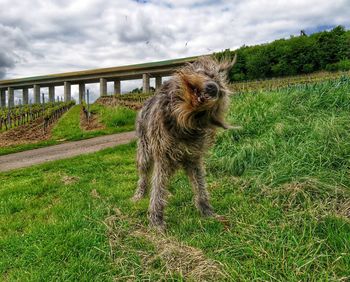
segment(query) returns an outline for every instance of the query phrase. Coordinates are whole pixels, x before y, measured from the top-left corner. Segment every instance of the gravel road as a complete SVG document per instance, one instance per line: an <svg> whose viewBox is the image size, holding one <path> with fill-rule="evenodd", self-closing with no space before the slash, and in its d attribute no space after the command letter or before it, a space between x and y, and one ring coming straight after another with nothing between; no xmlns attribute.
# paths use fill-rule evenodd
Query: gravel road
<svg viewBox="0 0 350 282"><path fill-rule="evenodd" d="M1 156L0 157L0 172L9 171L15 169L22 168L55 160L63 159L83 154L95 152L106 148L113 147L117 145L129 143L132 139L136 138L134 130L133 132L127 132L93 138L79 141L69 142L57 145L17 153Z"/></svg>

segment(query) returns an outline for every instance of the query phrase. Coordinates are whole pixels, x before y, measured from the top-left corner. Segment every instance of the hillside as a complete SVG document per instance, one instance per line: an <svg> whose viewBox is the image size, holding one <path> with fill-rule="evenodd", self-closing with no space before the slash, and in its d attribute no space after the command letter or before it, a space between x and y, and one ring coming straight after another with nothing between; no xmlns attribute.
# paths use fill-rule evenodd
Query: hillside
<svg viewBox="0 0 350 282"><path fill-rule="evenodd" d="M345 71L350 70L350 30L346 31L342 26L337 26L331 30L314 33L309 35L303 32L298 36L292 36L287 39L281 39L265 44L250 46L243 46L233 52L228 50L215 54L219 57L233 57L233 53L238 53L238 59L236 64L230 73L230 81L240 81L299 75L320 71Z"/></svg>
<svg viewBox="0 0 350 282"><path fill-rule="evenodd" d="M42 280L157 280L163 278L170 280L243 281L261 280L296 281L344 281L350 278L350 82L347 76L333 81L288 87L278 90L247 93L232 96L228 120L233 124L242 126L241 130L221 131L215 145L206 158L209 188L215 210L226 217L226 222L200 218L192 202L192 193L185 175L180 173L171 181L169 204L166 210L168 233L164 236L155 235L147 227L147 198L136 205L129 200L135 190L137 179L135 164L135 143L84 156L0 175L0 248L4 254L0 259L0 276L7 281L26 279L35 281Z"/></svg>

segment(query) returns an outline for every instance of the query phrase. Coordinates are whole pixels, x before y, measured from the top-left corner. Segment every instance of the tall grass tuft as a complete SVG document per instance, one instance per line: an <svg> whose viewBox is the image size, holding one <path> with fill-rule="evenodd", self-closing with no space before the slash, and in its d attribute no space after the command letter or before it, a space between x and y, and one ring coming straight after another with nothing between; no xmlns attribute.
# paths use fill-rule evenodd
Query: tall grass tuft
<svg viewBox="0 0 350 282"><path fill-rule="evenodd" d="M106 126L111 127L116 127L120 126L133 125L135 122L136 115L136 111L129 109L125 107L117 107L113 108L109 107L101 107L101 113L102 121Z"/></svg>
<svg viewBox="0 0 350 282"><path fill-rule="evenodd" d="M322 183L339 186L350 187L349 169L350 165L350 77L343 77L337 80L315 84L294 86L272 92L266 92L242 94L232 97L230 112L228 118L230 123L243 126L241 130L234 131L230 130L221 134L209 158L208 163L209 168L217 173L227 173L233 176L242 176L256 186L275 186L286 183L302 181L312 178Z"/></svg>

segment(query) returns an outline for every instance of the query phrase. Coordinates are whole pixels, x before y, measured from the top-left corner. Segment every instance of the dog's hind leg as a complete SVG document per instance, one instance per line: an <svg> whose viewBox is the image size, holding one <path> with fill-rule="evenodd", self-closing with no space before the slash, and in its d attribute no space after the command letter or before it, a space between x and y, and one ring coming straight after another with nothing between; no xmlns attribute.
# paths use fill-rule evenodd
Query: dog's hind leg
<svg viewBox="0 0 350 282"><path fill-rule="evenodd" d="M145 196L147 192L149 176L152 165L153 162L149 152L148 147L145 141L141 139L138 143L137 154L137 163L139 178L136 191L132 199L133 201L137 201L141 199Z"/></svg>
<svg viewBox="0 0 350 282"><path fill-rule="evenodd" d="M200 212L202 216L214 216L215 214L209 202L209 195L206 186L205 176L205 172L202 160L198 160L194 162L187 162L183 165L191 183L194 194L195 200L195 204L197 208Z"/></svg>

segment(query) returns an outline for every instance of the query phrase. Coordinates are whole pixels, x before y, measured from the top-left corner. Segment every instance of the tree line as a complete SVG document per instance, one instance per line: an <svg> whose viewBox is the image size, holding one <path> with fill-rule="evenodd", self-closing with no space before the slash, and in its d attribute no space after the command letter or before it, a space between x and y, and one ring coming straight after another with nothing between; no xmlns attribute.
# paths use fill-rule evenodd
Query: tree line
<svg viewBox="0 0 350 282"><path fill-rule="evenodd" d="M292 36L288 39L281 39L268 43L259 45L249 46L244 45L235 51L227 50L215 54L219 59L223 57L233 58L234 53L238 53L237 62L229 74L229 81L239 81L259 79L264 79L273 77L290 76L324 70L329 71L346 70L350 70L350 31L341 26L338 26L329 31L323 31L308 35L302 30L299 36Z"/></svg>

